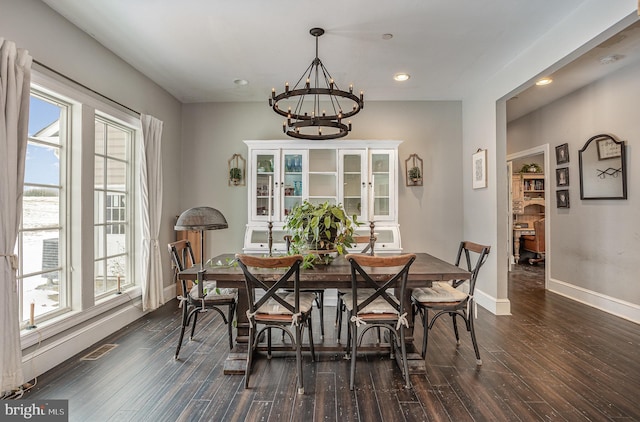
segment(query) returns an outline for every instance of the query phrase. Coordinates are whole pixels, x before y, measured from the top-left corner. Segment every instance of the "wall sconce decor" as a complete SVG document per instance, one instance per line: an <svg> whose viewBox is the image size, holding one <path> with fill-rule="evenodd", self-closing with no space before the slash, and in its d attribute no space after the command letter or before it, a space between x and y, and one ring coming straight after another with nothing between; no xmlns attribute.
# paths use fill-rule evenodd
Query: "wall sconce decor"
<svg viewBox="0 0 640 422"><path fill-rule="evenodd" d="M228 182L229 186L245 186L246 176L246 160L239 154L235 154L228 160L229 178Z"/></svg>
<svg viewBox="0 0 640 422"><path fill-rule="evenodd" d="M423 160L416 154L412 154L405 160L406 180L406 186L423 186Z"/></svg>

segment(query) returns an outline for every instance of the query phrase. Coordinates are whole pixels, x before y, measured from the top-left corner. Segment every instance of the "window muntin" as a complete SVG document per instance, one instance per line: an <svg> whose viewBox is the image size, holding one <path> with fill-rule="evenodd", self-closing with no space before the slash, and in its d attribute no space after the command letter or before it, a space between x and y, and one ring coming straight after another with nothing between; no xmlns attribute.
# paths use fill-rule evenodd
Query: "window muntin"
<svg viewBox="0 0 640 422"><path fill-rule="evenodd" d="M35 317L39 320L47 319L58 314L68 306L68 295L69 291L65 253L62 245L66 244L66 206L64 198L67 185L65 173L68 118L70 105L61 100L33 90L30 99L30 109L22 215L15 252L18 256L19 262L17 281L19 296L19 311L23 323L29 322L31 304L33 303Z"/></svg>
<svg viewBox="0 0 640 422"><path fill-rule="evenodd" d="M97 117L95 121L94 195L94 293L97 298L114 292L120 287L129 284L130 253L132 210L128 205L131 201L131 150L133 135L133 130L103 117Z"/></svg>

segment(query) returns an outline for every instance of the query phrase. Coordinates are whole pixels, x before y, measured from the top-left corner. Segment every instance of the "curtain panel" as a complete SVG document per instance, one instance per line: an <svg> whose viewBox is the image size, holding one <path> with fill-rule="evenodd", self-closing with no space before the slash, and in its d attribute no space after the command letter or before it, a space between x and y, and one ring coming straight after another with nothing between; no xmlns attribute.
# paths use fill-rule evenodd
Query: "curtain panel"
<svg viewBox="0 0 640 422"><path fill-rule="evenodd" d="M161 142L163 122L152 116L142 114L141 118L143 137L143 143L141 155L141 171L140 175L142 224L142 299L143 311L148 311L156 309L164 303L163 292L163 275L161 254L158 241L162 213L163 187Z"/></svg>
<svg viewBox="0 0 640 422"><path fill-rule="evenodd" d="M16 48L16 44L0 37L0 156L4 162L0 172L0 324L2 335L0 346L0 392L7 392L17 389L24 383L22 367L22 353L20 341L20 330L19 299L16 281L16 273L18 260L14 253L21 216L26 154L28 138L28 124L30 97L30 86L32 58L26 50Z"/></svg>

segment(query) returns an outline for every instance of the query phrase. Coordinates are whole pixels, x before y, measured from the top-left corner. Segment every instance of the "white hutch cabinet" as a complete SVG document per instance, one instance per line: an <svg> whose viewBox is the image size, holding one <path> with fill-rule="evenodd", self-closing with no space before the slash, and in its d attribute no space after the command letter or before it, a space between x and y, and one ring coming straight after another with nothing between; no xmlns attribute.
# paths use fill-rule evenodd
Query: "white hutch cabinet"
<svg viewBox="0 0 640 422"><path fill-rule="evenodd" d="M249 160L248 177L248 188L249 220L247 224L244 243L244 251L250 253L268 253L268 222L272 221L273 253L285 253L284 237L286 233L283 228L288 214L293 207L305 200L318 204L326 201L343 204L348 215L357 215L357 220L363 223L357 230L357 234L369 234L369 222L373 216L377 240L376 252L401 252L401 244L397 217L398 165L397 150L401 141L377 141L341 140L317 141L291 140L247 140ZM365 245L357 245L352 251L357 251Z"/></svg>

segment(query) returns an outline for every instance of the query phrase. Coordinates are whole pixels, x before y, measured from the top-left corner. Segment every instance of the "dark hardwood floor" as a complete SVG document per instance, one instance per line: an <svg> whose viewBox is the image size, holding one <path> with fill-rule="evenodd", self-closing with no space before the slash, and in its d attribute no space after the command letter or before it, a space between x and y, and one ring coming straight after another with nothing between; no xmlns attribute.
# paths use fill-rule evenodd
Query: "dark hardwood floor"
<svg viewBox="0 0 640 422"><path fill-rule="evenodd" d="M399 368L386 355L376 354L358 357L356 392L349 391L349 364L340 354L322 354L314 364L306 353L304 367L305 396L296 395L295 359L291 357L256 358L250 389L244 390L244 376L223 376L221 367L228 348L225 327L219 324L219 316L210 312L200 321L195 340L183 346L179 361L172 360L178 334L179 311L175 300L38 378L36 386L25 395L24 399L69 399L70 421L396 421L625 421L640 420L640 331L638 325L543 290L542 267L521 266L510 275L509 288L513 316L496 316L479 307L476 328L483 365L477 368L470 338L466 332L462 333L462 344L457 348L449 320L440 320L430 339L425 375L412 375L412 390L405 390ZM85 355L107 342L118 346L96 361L79 360ZM334 342L332 322L335 308L327 308L326 342Z"/></svg>

